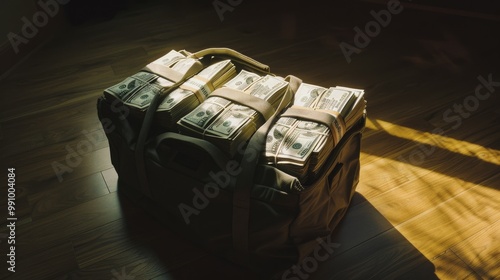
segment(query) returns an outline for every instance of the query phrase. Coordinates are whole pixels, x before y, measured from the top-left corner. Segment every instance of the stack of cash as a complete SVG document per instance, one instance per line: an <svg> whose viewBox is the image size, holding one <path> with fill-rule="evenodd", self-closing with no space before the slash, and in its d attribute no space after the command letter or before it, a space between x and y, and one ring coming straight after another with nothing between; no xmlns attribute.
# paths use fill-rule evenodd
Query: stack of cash
<svg viewBox="0 0 500 280"><path fill-rule="evenodd" d="M287 88L288 84L283 78L269 75L266 75L249 86L243 91L258 98L265 100L272 105L272 107L276 109L279 105Z"/></svg>
<svg viewBox="0 0 500 280"><path fill-rule="evenodd" d="M172 82L149 72L138 72L119 83L106 89L104 94L108 100L118 99L130 106L140 108L151 101L151 96L160 91L164 87L169 87L174 83Z"/></svg>
<svg viewBox="0 0 500 280"><path fill-rule="evenodd" d="M290 174L295 176L304 183L315 179L320 172L322 167L337 144L345 133L344 129L349 129L350 127L342 128L332 132L330 128L320 123L302 120L290 117L281 117L273 126L268 133L264 155L267 162ZM294 106L300 106L332 113L332 115L341 115L344 119L351 116L355 103L361 99L364 92L360 90L341 87L332 87L328 89L313 85L302 83L296 93L294 101ZM334 138L332 133L336 134Z"/></svg>
<svg viewBox="0 0 500 280"><path fill-rule="evenodd" d="M261 78L261 76L252 72L244 71L246 70L241 70L236 77L235 77L228 82L223 85L223 87L226 87L234 89L243 91L257 80Z"/></svg>
<svg viewBox="0 0 500 280"><path fill-rule="evenodd" d="M173 128L178 120L183 116L194 109L204 100L206 99L213 90L220 87L236 74L235 66L231 62L230 60L225 60L213 64L205 68L196 75L189 79L176 89L168 94L162 102L157 110L157 115L160 125L167 128Z"/></svg>
<svg viewBox="0 0 500 280"><path fill-rule="evenodd" d="M356 122L365 112L366 105L366 101L364 99L364 90L360 89L349 88L349 87L336 86L337 91L338 90L351 92L350 93L355 96L350 98L355 100L354 101L350 100L347 105L351 108L345 112L340 112L344 119L346 126L346 130L350 129Z"/></svg>
<svg viewBox="0 0 500 280"><path fill-rule="evenodd" d="M333 140L329 132L329 128L324 125L315 122L298 120L294 118L286 117L282 117L277 122L270 130L267 137L266 142L265 156L269 164L274 164L284 171L295 176L301 181L306 182L310 173L318 164L321 159L319 157L323 155L328 155L333 149Z"/></svg>
<svg viewBox="0 0 500 280"><path fill-rule="evenodd" d="M121 82L107 89L103 92L107 99L111 100L118 99L127 105L142 110L146 108L150 103L155 94L157 94L164 89L172 86L174 82L149 72L141 71L127 78ZM170 52L151 63L168 67L178 72L183 75L188 72L196 61L191 58L187 58L182 54L172 49Z"/></svg>
<svg viewBox="0 0 500 280"><path fill-rule="evenodd" d="M229 106L232 102L223 98L215 96L209 96L207 99L191 112L180 119L179 124L181 129L191 135L197 135L199 131L204 130L210 122ZM239 90L243 90L261 77L254 73L243 70L241 70L239 74L228 82L223 85L223 87L227 87Z"/></svg>
<svg viewBox="0 0 500 280"><path fill-rule="evenodd" d="M186 58L186 56L179 52L174 50L172 50L165 55L153 61L153 63L161 65L168 67L172 67L178 61ZM182 71L182 69L178 69L184 65L180 65L176 66L176 71Z"/></svg>
<svg viewBox="0 0 500 280"><path fill-rule="evenodd" d="M327 89L322 87L310 84L305 83L301 83L294 97L294 101L293 105L305 107L314 108L314 107L319 99L319 98Z"/></svg>
<svg viewBox="0 0 500 280"><path fill-rule="evenodd" d="M322 94L318 100L318 102L314 108L324 110L333 111L338 113L344 118L346 117L352 108L353 105L356 100L356 95L355 97L354 91L350 90L341 89L337 87L331 87Z"/></svg>
<svg viewBox="0 0 500 280"><path fill-rule="evenodd" d="M265 121L263 117L256 111L246 106L234 103L223 98L215 96L209 98L194 110L182 118L178 122L181 132L197 137L207 139L231 156L235 155L236 151L240 145L248 140L253 134ZM289 84L281 78L268 75L260 78L255 74L246 71L242 71L232 80L228 82L225 86L237 89L243 88L243 92L267 101L275 108L277 108Z"/></svg>

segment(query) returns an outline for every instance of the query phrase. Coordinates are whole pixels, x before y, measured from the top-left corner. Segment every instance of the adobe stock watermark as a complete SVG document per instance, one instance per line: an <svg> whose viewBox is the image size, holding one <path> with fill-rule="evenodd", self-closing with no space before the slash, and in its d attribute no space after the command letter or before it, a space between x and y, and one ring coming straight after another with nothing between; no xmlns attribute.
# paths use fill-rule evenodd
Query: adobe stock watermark
<svg viewBox="0 0 500 280"><path fill-rule="evenodd" d="M34 38L39 32L39 29L45 27L48 23L50 18L54 18L58 14L60 10L60 5L65 5L71 0L39 0L37 3L41 10L35 12L30 19L25 16L20 19L23 23L20 34L10 32L7 34L7 38L9 41L15 53L18 54L19 52L19 46L22 44L28 44L30 39Z"/></svg>
<svg viewBox="0 0 500 280"><path fill-rule="evenodd" d="M318 268L320 263L325 261L329 259L332 254L336 251L334 250L338 248L342 245L338 243L333 243L331 240L331 236L328 236L325 241L321 238L317 238L316 240L319 244L313 251L310 255L304 258L298 265L294 265L289 269L282 274L282 280L301 280L308 279L312 273L314 273Z"/></svg>
<svg viewBox="0 0 500 280"><path fill-rule="evenodd" d="M481 75L476 78L479 82L475 89L474 93L465 97L461 103L455 103L443 112L442 117L444 122L448 124L452 124L451 129L456 130L462 125L464 119L469 118L473 113L479 109L481 101L485 101L490 98L491 94L495 92L495 88L500 87L500 81L494 81L491 73L485 78ZM441 140L434 135L446 136L444 130L438 127L432 130L430 137L432 141L435 145L423 144L419 144L406 155L401 155L397 158L400 162L413 165L418 166L424 163L426 159L432 155L436 150L436 146L439 146Z"/></svg>
<svg viewBox="0 0 500 280"><path fill-rule="evenodd" d="M116 128L111 119L107 118L102 118L101 122L104 132L98 131L89 132L85 129L80 132L87 138L79 141L75 146L66 145L65 149L68 152L65 158L64 164L58 161L53 161L51 165L57 177L59 182L63 182L63 175L67 173L71 173L83 162L83 156L95 150L98 144L101 140L106 138L105 134L113 132ZM113 113L119 114L118 118L122 120L126 119L130 112L130 109L119 100L117 98L111 103L110 108Z"/></svg>
<svg viewBox="0 0 500 280"><path fill-rule="evenodd" d="M244 0L225 0L226 2L222 0L213 0L212 4L221 22L225 21L224 20L224 13L227 12L233 12L235 8L236 7L240 5L243 1Z"/></svg>
<svg viewBox="0 0 500 280"><path fill-rule="evenodd" d="M392 15L397 15L403 11L403 7L399 0L389 0L387 3L387 9L383 9L377 12L371 9L370 13L374 19L366 23L363 31L360 27L356 26L354 28L355 33L353 41L354 46L350 44L345 42L340 42L339 46L347 62L350 63L352 62L351 56L354 54L359 54L363 48L366 48L370 43L372 39L376 37L381 33L382 27L387 27L390 23L392 19Z"/></svg>

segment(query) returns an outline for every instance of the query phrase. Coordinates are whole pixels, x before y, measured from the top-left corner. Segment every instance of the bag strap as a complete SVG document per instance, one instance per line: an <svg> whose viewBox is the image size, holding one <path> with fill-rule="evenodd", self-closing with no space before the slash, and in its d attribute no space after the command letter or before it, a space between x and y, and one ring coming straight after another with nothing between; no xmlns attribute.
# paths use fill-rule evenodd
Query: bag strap
<svg viewBox="0 0 500 280"><path fill-rule="evenodd" d="M337 144L346 132L346 125L342 116L338 112L332 111L313 109L308 107L296 106L290 106L280 117L291 117L323 124L330 129L335 144Z"/></svg>
<svg viewBox="0 0 500 280"><path fill-rule="evenodd" d="M142 124L139 134L135 149L135 157L138 176L140 187L142 189L142 193L151 199L152 195L149 186L145 164L145 160L144 156L145 152L145 145L148 138L151 126L153 122L156 111L159 106L164 98L171 92L177 88L183 81L181 80L170 87L162 91L154 96L147 110L144 118Z"/></svg>
<svg viewBox="0 0 500 280"><path fill-rule="evenodd" d="M196 74L197 73L188 73L178 81L168 88L155 95L146 111L135 148L135 156L136 164L140 187L142 191L146 196L151 198L152 196L148 181L144 158L146 142L149 136L150 129L153 122L156 111L164 98L172 91L179 87L182 83ZM208 48L189 55L191 57L199 60L206 56L215 56L226 57L230 59L235 60L247 66L260 72L270 72L269 66L268 66L238 52L227 48ZM155 70L146 67L143 71L150 71Z"/></svg>
<svg viewBox="0 0 500 280"><path fill-rule="evenodd" d="M234 50L227 48L209 48L202 50L192 54L188 57L196 58L197 59L201 59L202 57L215 56L223 58L228 58L238 62L261 73L270 73L270 67L267 65L259 62L253 59Z"/></svg>
<svg viewBox="0 0 500 280"><path fill-rule="evenodd" d="M278 116L293 100L295 93L300 85L301 81L299 78L290 75L285 78L289 83L288 88L276 111L254 134L251 138L245 150L241 164L241 172L235 181L233 196L233 225L232 229L233 243L233 247L235 251L235 257L237 261L244 264L248 262L249 231L250 213L250 199L253 186L255 172L258 161L263 149L268 131Z"/></svg>
<svg viewBox="0 0 500 280"><path fill-rule="evenodd" d="M194 149L202 150L212 158L217 167L224 171L227 165L228 159L215 145L207 141L202 140L198 138L193 137L172 132L166 132L157 137L154 145L157 149L163 142L171 142L175 141L182 142Z"/></svg>

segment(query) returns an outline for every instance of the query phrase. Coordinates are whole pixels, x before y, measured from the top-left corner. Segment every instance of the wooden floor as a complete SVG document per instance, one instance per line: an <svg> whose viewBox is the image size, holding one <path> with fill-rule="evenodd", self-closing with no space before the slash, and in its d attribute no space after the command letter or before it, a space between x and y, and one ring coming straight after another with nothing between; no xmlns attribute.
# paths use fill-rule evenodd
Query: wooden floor
<svg viewBox="0 0 500 280"><path fill-rule="evenodd" d="M171 2L143 1L133 3L110 20L93 20L71 28L42 47L0 82L0 143L3 183L0 206L2 228L0 232L0 279L259 279L251 273L210 255L158 223L117 193L117 176L110 162L108 144L96 114L96 100L105 88L136 72L144 65L172 49L198 50L208 47L221 46L233 48L271 66L271 71L279 75L295 74L306 82L326 86L342 85L366 89L369 117L362 144L360 182L350 210L331 239L340 245L329 260L321 263L310 279L494 279L500 278L500 106L500 86L481 89L481 100L474 96L480 77L500 82L500 23L494 20L450 15L407 8L393 17L385 28L347 62L339 46L342 41L354 45L355 25L363 28L372 18L370 11L384 9L384 5L361 3L328 8L321 3L292 1L285 7L246 1L224 13L222 22L210 2L191 6ZM10 166L16 168L16 273L7 272L7 170ZM70 167L60 183L53 169L55 162ZM91 146L82 146L88 135L98 138ZM453 112L462 104L463 113Z"/></svg>

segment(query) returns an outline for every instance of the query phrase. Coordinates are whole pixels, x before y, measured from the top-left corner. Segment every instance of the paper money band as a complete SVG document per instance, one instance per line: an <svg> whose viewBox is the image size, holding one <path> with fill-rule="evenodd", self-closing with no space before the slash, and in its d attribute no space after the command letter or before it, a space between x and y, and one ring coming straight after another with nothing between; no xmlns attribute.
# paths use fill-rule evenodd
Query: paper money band
<svg viewBox="0 0 500 280"><path fill-rule="evenodd" d="M200 103L201 103L214 91L214 87L211 81L203 77L196 75L195 75L180 86L178 86L182 89L188 90L194 93L199 102Z"/></svg>
<svg viewBox="0 0 500 280"><path fill-rule="evenodd" d="M288 139L293 132L297 126L298 122L296 121L294 121L292 125L284 125L289 128L283 136L283 141L281 141L276 149L276 151L273 156L273 162L274 166L277 166L278 164L278 157L280 154L282 148L285 143L285 140Z"/></svg>
<svg viewBox="0 0 500 280"><path fill-rule="evenodd" d="M220 88L214 91L210 96L217 96L234 102L250 108L256 111L263 116L266 121L274 114L275 110L270 103L265 100L259 98L244 92L234 89L224 87L226 88Z"/></svg>
<svg viewBox="0 0 500 280"><path fill-rule="evenodd" d="M325 125L332 131L332 135L334 138L335 145L338 143L345 133L346 127L345 123L342 117L339 113L334 111L320 110L316 110L311 108L298 106L292 106L285 111L280 117L291 117L310 121L320 123Z"/></svg>

